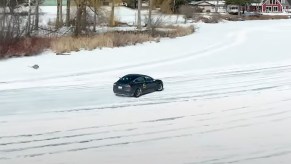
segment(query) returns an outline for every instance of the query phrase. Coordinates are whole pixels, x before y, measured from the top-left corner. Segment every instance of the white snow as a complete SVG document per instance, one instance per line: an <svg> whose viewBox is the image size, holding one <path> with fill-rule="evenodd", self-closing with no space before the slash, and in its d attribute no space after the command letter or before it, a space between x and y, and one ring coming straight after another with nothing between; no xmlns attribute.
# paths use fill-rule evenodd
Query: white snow
<svg viewBox="0 0 291 164"><path fill-rule="evenodd" d="M115 8L115 17L116 21L120 21L121 22L126 23L129 25L137 25L137 10L134 10L126 7L120 6L116 7ZM182 23L186 22L182 15L169 15L163 14L155 10L154 10L152 14L152 19L155 20L159 19L159 21L165 24L174 23ZM57 9L57 7L53 6L40 6L40 10L43 15L40 16L41 21L41 25L45 25L50 21L55 21L56 17ZM144 26L146 19L147 21L148 10L141 10L141 15L142 23ZM101 8L102 11L110 13L111 8L107 6L105 6ZM71 17L74 17L76 9L72 7L71 12ZM63 8L63 15L64 13L63 19L65 19L66 9L65 5ZM87 10L90 11L90 9Z"/></svg>
<svg viewBox="0 0 291 164"><path fill-rule="evenodd" d="M288 129L291 122L291 59L290 52L291 20L272 20L270 21L257 21L229 22L217 24L200 24L197 32L189 36L173 39L163 39L158 43L154 42L119 48L75 52L67 56L58 56L49 51L38 56L5 60L0 62L0 164L52 164L63 163L67 164L120 163L176 163L211 164L215 163L264 164L289 164L291 159L291 133ZM112 85L118 78L129 73L147 74L164 81L166 90L145 95L139 98L117 97L112 93ZM29 67L37 63L40 67L37 71Z"/></svg>

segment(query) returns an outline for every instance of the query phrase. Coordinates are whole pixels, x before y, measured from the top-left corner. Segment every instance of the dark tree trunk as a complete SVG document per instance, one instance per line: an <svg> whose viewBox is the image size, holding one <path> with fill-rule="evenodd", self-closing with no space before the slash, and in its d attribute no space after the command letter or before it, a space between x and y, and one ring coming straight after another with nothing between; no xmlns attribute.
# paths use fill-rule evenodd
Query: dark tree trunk
<svg viewBox="0 0 291 164"><path fill-rule="evenodd" d="M66 20L66 26L69 27L70 25L70 10L71 0L67 0L67 7Z"/></svg>
<svg viewBox="0 0 291 164"><path fill-rule="evenodd" d="M34 29L37 30L38 30L39 26L39 0L36 0L35 13L35 25Z"/></svg>
<svg viewBox="0 0 291 164"><path fill-rule="evenodd" d="M111 9L110 21L110 25L111 27L115 26L114 17L115 4L114 0L112 0Z"/></svg>
<svg viewBox="0 0 291 164"><path fill-rule="evenodd" d="M75 36L79 36L81 33L81 25L82 11L82 6L80 3L79 6L77 8L77 14L75 22Z"/></svg>
<svg viewBox="0 0 291 164"><path fill-rule="evenodd" d="M29 6L28 17L27 30L27 36L30 36L31 30L31 0L29 0Z"/></svg>
<svg viewBox="0 0 291 164"><path fill-rule="evenodd" d="M82 5L82 19L81 17L82 21L82 30L86 30L87 20L87 14L86 9L86 5Z"/></svg>
<svg viewBox="0 0 291 164"><path fill-rule="evenodd" d="M140 31L141 28L141 10L142 4L141 0L138 0L138 14L137 27Z"/></svg>
<svg viewBox="0 0 291 164"><path fill-rule="evenodd" d="M147 27L150 29L152 25L152 8L153 4L152 6L153 0L149 0L149 13L148 20L149 18Z"/></svg>
<svg viewBox="0 0 291 164"><path fill-rule="evenodd" d="M62 1L64 0L60 0L60 6L59 4L60 10L59 8L60 12L59 15L60 13L60 22L62 27L63 25L63 14L62 10L63 2Z"/></svg>
<svg viewBox="0 0 291 164"><path fill-rule="evenodd" d="M93 31L96 32L97 20L97 0L94 0L94 24Z"/></svg>
<svg viewBox="0 0 291 164"><path fill-rule="evenodd" d="M57 0L57 12L56 25L57 30L60 26L60 0Z"/></svg>

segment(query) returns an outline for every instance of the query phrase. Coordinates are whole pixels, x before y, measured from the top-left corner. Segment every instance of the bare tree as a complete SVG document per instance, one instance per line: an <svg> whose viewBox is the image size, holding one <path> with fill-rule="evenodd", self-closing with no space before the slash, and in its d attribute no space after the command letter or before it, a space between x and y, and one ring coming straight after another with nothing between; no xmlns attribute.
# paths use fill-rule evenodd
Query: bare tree
<svg viewBox="0 0 291 164"><path fill-rule="evenodd" d="M80 4L78 4L77 9L77 13L75 23L75 36L76 36L80 35L81 31L81 25L80 24L82 12L82 5Z"/></svg>
<svg viewBox="0 0 291 164"><path fill-rule="evenodd" d="M97 18L97 0L94 0L94 24L93 31L96 32Z"/></svg>
<svg viewBox="0 0 291 164"><path fill-rule="evenodd" d="M56 25L57 30L60 26L60 0L57 0L57 12Z"/></svg>
<svg viewBox="0 0 291 164"><path fill-rule="evenodd" d="M30 31L27 30L28 25L27 22L27 15L21 15L17 13L15 13L7 15L6 10L8 6L9 0L3 5L0 5L3 9L4 13L0 15L0 58L5 58L7 54L9 54L11 50L11 46L15 46L15 44L21 37L25 35L30 34Z"/></svg>
<svg viewBox="0 0 291 164"><path fill-rule="evenodd" d="M34 29L37 30L38 30L39 26L39 0L36 0L35 5L35 24Z"/></svg>
<svg viewBox="0 0 291 164"><path fill-rule="evenodd" d="M151 23L152 17L152 10L153 4L153 0L149 0L149 15L148 16L149 18L147 26L148 28L152 28L151 27L152 21Z"/></svg>
<svg viewBox="0 0 291 164"><path fill-rule="evenodd" d="M30 36L31 30L31 0L27 1L29 2L29 6L28 17L27 30L27 36Z"/></svg>
<svg viewBox="0 0 291 164"><path fill-rule="evenodd" d="M110 21L110 25L112 28L115 24L114 19L115 15L114 17L115 3L115 2L116 1L112 0L111 6L111 10Z"/></svg>
<svg viewBox="0 0 291 164"><path fill-rule="evenodd" d="M75 20L74 18L74 35L77 36L84 34L88 34L88 32L96 31L97 21L103 21L110 24L112 26L116 25L115 24L114 19L114 12L115 0L112 0L112 3L111 8L113 8L111 12L111 14L107 14L106 16L102 15L102 11L100 14L100 18L97 14L99 13L98 10L99 4L100 6L99 0L76 0L72 1L74 2L77 8ZM89 12L88 13L89 10L93 12ZM92 13L94 14L92 15L91 13ZM92 28L93 25L93 30ZM108 21L109 19L109 23Z"/></svg>
<svg viewBox="0 0 291 164"><path fill-rule="evenodd" d="M27 0L0 0L0 6L3 6L1 7L6 6L8 9L9 7L9 9L11 16L14 12L15 8L17 8L19 4L27 2Z"/></svg>
<svg viewBox="0 0 291 164"><path fill-rule="evenodd" d="M137 27L140 31L141 28L141 10L142 4L141 0L138 0L138 14Z"/></svg>
<svg viewBox="0 0 291 164"><path fill-rule="evenodd" d="M87 22L87 9L86 11L87 7L87 4L86 6L87 2L85 0L82 6L82 15L81 22L82 20L81 26L82 30L86 30Z"/></svg>
<svg viewBox="0 0 291 164"><path fill-rule="evenodd" d="M75 0L75 1L77 5L77 11L75 23L75 33L74 31L75 36L79 36L81 33L84 26L86 26L86 24L83 24L87 22L85 22L84 22L84 13L86 9L86 1L84 0ZM85 20L86 21L86 18Z"/></svg>
<svg viewBox="0 0 291 164"><path fill-rule="evenodd" d="M69 27L70 25L70 10L71 4L71 0L67 0L67 7L66 11L67 9L66 18L66 26Z"/></svg>
<svg viewBox="0 0 291 164"><path fill-rule="evenodd" d="M151 24L150 28L147 29L150 30L152 36L156 36L157 34L157 28L162 27L164 24L164 19L163 15L159 15L158 17L158 15L154 18L156 19L151 18ZM149 22L149 20L146 21Z"/></svg>
<svg viewBox="0 0 291 164"><path fill-rule="evenodd" d="M216 1L215 12L218 13L219 0Z"/></svg>
<svg viewBox="0 0 291 164"><path fill-rule="evenodd" d="M56 23L56 27L57 29L61 27L63 25L63 21L62 14L63 16L62 11L62 0L57 0L57 14Z"/></svg>
<svg viewBox="0 0 291 164"><path fill-rule="evenodd" d="M60 9L59 15L60 13L60 18L59 16L60 20L61 26L63 26L63 14L62 10L63 4L63 0L60 0L60 2L59 9L60 7L59 11Z"/></svg>
<svg viewBox="0 0 291 164"><path fill-rule="evenodd" d="M0 5L3 6L3 15L0 19L0 24L1 22L0 27L1 27L0 30L1 34L0 32L0 41L3 41L5 37L5 30L6 32L5 26L7 25L6 22L6 8L9 2L7 1L2 1L3 4Z"/></svg>
<svg viewBox="0 0 291 164"><path fill-rule="evenodd" d="M177 12L176 11L175 8L176 10L176 0L173 0L173 13Z"/></svg>
<svg viewBox="0 0 291 164"><path fill-rule="evenodd" d="M93 18L91 17L92 15L91 16L89 12L88 16L89 22L90 20L93 21L93 32L96 32L97 21L98 17L98 7L100 7L100 5L99 0L90 0L88 1L88 5L89 9L93 12Z"/></svg>

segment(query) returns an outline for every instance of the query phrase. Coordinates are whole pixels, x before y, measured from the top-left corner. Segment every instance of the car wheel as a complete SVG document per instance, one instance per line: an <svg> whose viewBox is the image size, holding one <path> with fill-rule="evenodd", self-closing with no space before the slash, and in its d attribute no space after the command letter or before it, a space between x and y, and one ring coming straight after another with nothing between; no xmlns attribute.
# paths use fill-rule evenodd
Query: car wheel
<svg viewBox="0 0 291 164"><path fill-rule="evenodd" d="M157 89L157 91L162 91L163 89L163 84L161 83L159 83Z"/></svg>
<svg viewBox="0 0 291 164"><path fill-rule="evenodd" d="M135 96L136 98L141 96L142 92L143 91L139 88L137 88L134 94L134 98Z"/></svg>

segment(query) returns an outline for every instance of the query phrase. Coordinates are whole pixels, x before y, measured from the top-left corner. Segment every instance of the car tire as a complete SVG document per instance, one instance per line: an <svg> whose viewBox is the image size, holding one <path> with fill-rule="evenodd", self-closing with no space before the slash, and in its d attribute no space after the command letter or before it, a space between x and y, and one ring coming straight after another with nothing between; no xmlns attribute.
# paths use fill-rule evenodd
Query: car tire
<svg viewBox="0 0 291 164"><path fill-rule="evenodd" d="M142 90L139 88L137 88L134 93L134 97L138 98L139 97L142 95Z"/></svg>
<svg viewBox="0 0 291 164"><path fill-rule="evenodd" d="M161 83L159 83L157 89L157 91L161 91L165 88L163 88L163 84Z"/></svg>

